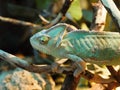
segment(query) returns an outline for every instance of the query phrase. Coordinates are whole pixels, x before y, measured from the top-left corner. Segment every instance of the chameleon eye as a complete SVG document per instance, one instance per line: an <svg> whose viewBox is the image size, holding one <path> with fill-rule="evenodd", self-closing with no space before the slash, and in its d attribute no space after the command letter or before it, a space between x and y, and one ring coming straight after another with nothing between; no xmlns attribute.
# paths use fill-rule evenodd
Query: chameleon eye
<svg viewBox="0 0 120 90"><path fill-rule="evenodd" d="M42 36L42 38L41 36L39 40L40 44L47 44L49 40L49 37L47 36Z"/></svg>

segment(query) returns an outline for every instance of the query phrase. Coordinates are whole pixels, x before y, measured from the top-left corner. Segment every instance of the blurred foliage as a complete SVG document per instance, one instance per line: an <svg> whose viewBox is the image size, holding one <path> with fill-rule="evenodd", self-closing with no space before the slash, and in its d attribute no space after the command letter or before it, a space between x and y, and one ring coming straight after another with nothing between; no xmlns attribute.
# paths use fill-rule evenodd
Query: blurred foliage
<svg viewBox="0 0 120 90"><path fill-rule="evenodd" d="M55 3L53 1L55 0L35 0L37 9L43 10L44 9L49 9L47 8L51 5L49 4Z"/></svg>
<svg viewBox="0 0 120 90"><path fill-rule="evenodd" d="M74 0L72 4L71 5L71 6L68 11L68 13L70 13L73 19L77 20L77 21L81 19L82 15L82 13L80 5L80 0Z"/></svg>
<svg viewBox="0 0 120 90"><path fill-rule="evenodd" d="M92 11L88 10L82 10L83 16L86 21L91 22L92 22L93 15Z"/></svg>

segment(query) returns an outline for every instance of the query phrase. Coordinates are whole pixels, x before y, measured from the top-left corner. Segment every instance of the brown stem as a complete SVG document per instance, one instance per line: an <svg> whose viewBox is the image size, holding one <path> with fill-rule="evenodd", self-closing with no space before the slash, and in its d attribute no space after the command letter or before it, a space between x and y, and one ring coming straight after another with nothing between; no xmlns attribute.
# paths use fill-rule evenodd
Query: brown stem
<svg viewBox="0 0 120 90"><path fill-rule="evenodd" d="M65 0L65 2L61 10L61 12L63 15L64 17L71 4L74 0Z"/></svg>
<svg viewBox="0 0 120 90"><path fill-rule="evenodd" d="M79 82L79 80L81 76L80 74L78 77L74 77L73 74L67 74L63 84L61 90L76 90L77 86Z"/></svg>
<svg viewBox="0 0 120 90"><path fill-rule="evenodd" d="M120 83L120 78L117 71L111 66L107 66L107 67L111 74L116 80L116 81Z"/></svg>
<svg viewBox="0 0 120 90"><path fill-rule="evenodd" d="M19 25L26 26L33 28L41 28L41 26L40 25L29 22L24 21L11 18L0 16L0 21L7 22Z"/></svg>
<svg viewBox="0 0 120 90"><path fill-rule="evenodd" d="M92 30L99 31L103 31L105 26L106 18L107 11L106 10L100 1L97 2L99 3L94 3L92 4L93 8L93 11L94 15L92 23L90 29Z"/></svg>

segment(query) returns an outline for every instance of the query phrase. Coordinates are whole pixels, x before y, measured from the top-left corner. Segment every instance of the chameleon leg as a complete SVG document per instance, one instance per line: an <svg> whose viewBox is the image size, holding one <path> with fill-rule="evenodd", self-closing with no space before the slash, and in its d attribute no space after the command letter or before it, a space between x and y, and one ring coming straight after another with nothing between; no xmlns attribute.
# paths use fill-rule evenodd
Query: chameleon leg
<svg viewBox="0 0 120 90"><path fill-rule="evenodd" d="M77 77L81 74L79 73L85 72L85 66L86 66L84 61L76 61L74 64L76 65L74 66L78 68L74 71L73 75L76 77Z"/></svg>
<svg viewBox="0 0 120 90"><path fill-rule="evenodd" d="M67 57L76 63L74 63L75 67L76 67L78 68L74 71L73 75L76 77L78 77L79 74L85 71L86 65L85 61L79 57L75 55L68 54Z"/></svg>

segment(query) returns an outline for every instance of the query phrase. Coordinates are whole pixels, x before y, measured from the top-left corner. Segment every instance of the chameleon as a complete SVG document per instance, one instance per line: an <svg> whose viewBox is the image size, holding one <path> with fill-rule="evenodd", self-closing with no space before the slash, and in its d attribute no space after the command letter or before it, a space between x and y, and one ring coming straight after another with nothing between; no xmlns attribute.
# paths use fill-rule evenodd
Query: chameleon
<svg viewBox="0 0 120 90"><path fill-rule="evenodd" d="M54 57L59 58L58 61L61 59L68 59L72 60L75 64L76 65L76 69L73 74L76 77L81 73L85 71L86 66L86 62L100 65L119 65L120 63L120 33L118 32L110 32L104 31L100 32L96 31L86 31L81 29L77 29L71 25L64 23L60 23L48 29L45 29L35 34L30 38L30 42L33 48L37 49L37 50L46 54L51 55Z"/></svg>

